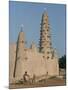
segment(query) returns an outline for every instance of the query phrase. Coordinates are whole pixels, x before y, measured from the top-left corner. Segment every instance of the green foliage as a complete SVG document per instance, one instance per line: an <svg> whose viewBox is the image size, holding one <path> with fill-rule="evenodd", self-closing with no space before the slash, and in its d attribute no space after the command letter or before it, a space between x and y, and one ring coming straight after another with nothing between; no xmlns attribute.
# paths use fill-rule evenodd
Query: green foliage
<svg viewBox="0 0 68 90"><path fill-rule="evenodd" d="M59 68L67 69L66 68L66 55L65 55L60 58L59 59Z"/></svg>

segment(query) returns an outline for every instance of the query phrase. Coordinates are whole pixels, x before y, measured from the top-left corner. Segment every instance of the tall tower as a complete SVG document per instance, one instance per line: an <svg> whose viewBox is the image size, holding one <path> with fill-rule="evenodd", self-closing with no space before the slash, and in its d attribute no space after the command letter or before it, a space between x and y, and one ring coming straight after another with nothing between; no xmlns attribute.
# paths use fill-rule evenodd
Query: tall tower
<svg viewBox="0 0 68 90"><path fill-rule="evenodd" d="M40 36L40 49L39 47L40 51L40 52L47 53L45 52L50 53L48 52L49 50L52 46L51 42L50 29L48 17L48 15L46 11L44 11L44 13L42 15L41 25Z"/></svg>
<svg viewBox="0 0 68 90"><path fill-rule="evenodd" d="M23 27L21 27L21 30L18 37L16 51L16 57L15 64L13 77L21 77L22 71L21 72L22 68L22 61L24 60L25 56L25 50L24 52L25 45L24 36L24 32L22 31Z"/></svg>
<svg viewBox="0 0 68 90"><path fill-rule="evenodd" d="M52 75L58 75L59 73L58 59L59 58L55 56L57 56L55 53L54 49L52 47L51 39L50 28L48 15L46 11L44 11L42 15L41 25L40 36L40 41L39 46L40 44L39 51L44 54L44 58L46 63L47 73L47 74Z"/></svg>

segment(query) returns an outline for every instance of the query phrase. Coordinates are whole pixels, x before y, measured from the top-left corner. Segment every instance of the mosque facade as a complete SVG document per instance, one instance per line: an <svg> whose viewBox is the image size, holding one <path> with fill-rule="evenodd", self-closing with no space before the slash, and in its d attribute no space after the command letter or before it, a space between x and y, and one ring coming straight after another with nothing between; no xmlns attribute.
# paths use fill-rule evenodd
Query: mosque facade
<svg viewBox="0 0 68 90"><path fill-rule="evenodd" d="M59 76L59 69L58 58L59 58L57 54L55 49L52 46L51 36L50 27L48 13L46 12L45 11L42 15L41 23L40 34L39 48L36 47L34 42L33 41L30 48L26 48L25 45L25 35L23 31L19 32L17 43L18 44L11 45L10 48L10 66L9 64L10 70L10 82L14 79L18 80L22 79L25 72L27 72L29 75L31 79L34 75L38 78L39 76L39 79L46 78L48 75L48 77L55 76Z"/></svg>

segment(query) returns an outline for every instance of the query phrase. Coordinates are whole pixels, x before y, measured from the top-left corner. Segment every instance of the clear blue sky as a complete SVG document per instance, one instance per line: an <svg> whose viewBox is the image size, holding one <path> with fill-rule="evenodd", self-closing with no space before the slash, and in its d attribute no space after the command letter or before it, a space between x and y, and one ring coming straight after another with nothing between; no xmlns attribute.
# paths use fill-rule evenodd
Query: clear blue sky
<svg viewBox="0 0 68 90"><path fill-rule="evenodd" d="M25 39L27 42L27 46L31 46L30 45L33 40L35 42L37 47L38 47L40 35L40 26L42 13L44 12L44 8L46 8L48 13L50 26L51 27L52 43L53 47L56 48L57 51L60 56L64 55L65 53L65 28L66 28L65 25L65 21L66 23L65 18L66 18L65 13L66 6L63 4L51 4L43 3L45 4L41 3L32 3L28 2L30 3L26 2L26 3L24 2L10 1L9 6L9 25L10 43L15 43L17 41L18 35L20 31L20 27L22 23L24 26L24 30L23 30L25 34Z"/></svg>

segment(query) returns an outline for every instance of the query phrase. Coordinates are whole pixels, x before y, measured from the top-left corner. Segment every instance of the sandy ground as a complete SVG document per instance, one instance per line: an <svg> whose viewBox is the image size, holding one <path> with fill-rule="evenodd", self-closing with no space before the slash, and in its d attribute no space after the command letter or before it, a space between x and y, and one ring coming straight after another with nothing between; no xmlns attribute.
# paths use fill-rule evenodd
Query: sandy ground
<svg viewBox="0 0 68 90"><path fill-rule="evenodd" d="M48 80L43 80L43 81L32 84L27 84L29 83L25 84L10 84L9 87L10 89L23 88L31 88L38 87L42 87L55 86L65 86L66 84L66 80L64 79L46 79Z"/></svg>

